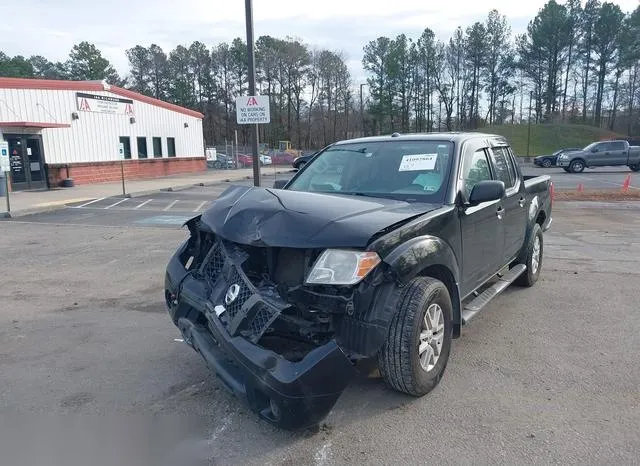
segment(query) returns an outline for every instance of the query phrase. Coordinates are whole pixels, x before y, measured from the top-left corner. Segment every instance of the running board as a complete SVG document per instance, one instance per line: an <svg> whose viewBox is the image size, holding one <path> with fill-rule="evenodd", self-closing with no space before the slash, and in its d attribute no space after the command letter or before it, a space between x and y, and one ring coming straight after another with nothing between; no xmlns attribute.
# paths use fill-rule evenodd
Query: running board
<svg viewBox="0 0 640 466"><path fill-rule="evenodd" d="M466 305L462 313L462 324L465 325L491 301L502 292L526 270L526 265L522 264L518 264L501 277L498 281Z"/></svg>

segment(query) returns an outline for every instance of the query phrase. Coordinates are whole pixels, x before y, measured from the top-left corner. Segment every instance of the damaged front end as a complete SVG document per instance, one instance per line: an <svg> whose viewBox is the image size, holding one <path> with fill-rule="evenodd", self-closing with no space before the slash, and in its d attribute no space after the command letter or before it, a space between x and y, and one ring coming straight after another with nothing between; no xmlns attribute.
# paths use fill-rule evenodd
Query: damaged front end
<svg viewBox="0 0 640 466"><path fill-rule="evenodd" d="M316 424L326 416L354 375L354 360L375 355L386 335L386 323L393 311L390 305L396 287L386 275L383 264L354 286L343 286L306 283L310 272L325 250L317 248L294 248L247 245L227 240L216 234L198 217L187 223L191 234L171 260L167 269L165 288L168 309L173 321L183 334L186 342L199 352L228 388L235 394L247 399L251 408L268 421L284 428L298 428Z"/></svg>

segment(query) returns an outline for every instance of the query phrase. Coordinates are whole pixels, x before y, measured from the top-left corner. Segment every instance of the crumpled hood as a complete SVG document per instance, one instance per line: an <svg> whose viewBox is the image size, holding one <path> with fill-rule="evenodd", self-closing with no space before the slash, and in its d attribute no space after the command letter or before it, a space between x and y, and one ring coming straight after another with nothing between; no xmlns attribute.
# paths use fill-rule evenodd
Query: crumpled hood
<svg viewBox="0 0 640 466"><path fill-rule="evenodd" d="M260 246L306 248L350 247L365 247L373 235L387 227L410 219L441 207L433 204L411 203L397 200L304 192L240 186L230 186L202 216L202 222L220 237L237 243Z"/></svg>

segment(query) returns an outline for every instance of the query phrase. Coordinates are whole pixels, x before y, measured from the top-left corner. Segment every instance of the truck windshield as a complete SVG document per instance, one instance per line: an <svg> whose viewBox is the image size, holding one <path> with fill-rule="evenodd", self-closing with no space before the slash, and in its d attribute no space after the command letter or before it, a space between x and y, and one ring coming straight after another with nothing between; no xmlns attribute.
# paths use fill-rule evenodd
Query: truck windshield
<svg viewBox="0 0 640 466"><path fill-rule="evenodd" d="M444 203L453 152L453 144L449 141L397 141L342 144L330 147L318 155L309 166L296 177L288 186L288 190L390 198L414 202Z"/></svg>

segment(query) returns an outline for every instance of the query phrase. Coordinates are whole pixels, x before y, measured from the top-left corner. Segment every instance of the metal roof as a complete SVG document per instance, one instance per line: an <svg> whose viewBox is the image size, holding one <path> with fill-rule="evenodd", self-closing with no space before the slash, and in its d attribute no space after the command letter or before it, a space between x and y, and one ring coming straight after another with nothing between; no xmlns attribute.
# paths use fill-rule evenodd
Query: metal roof
<svg viewBox="0 0 640 466"><path fill-rule="evenodd" d="M133 91L108 84L102 81L80 81L62 80L19 78L12 78L0 77L0 89L23 89L46 90L98 91L104 91L152 105L179 113L202 119L204 115L199 112L144 95Z"/></svg>

